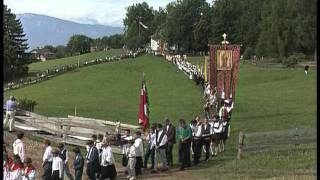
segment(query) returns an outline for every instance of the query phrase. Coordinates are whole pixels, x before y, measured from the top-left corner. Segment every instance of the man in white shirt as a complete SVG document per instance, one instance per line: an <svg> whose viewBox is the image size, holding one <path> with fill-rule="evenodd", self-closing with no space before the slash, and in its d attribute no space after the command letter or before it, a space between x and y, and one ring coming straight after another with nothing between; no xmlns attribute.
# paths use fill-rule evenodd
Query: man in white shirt
<svg viewBox="0 0 320 180"><path fill-rule="evenodd" d="M142 174L141 169L143 166L143 162L142 158L143 154L143 143L141 137L141 132L139 131L138 130L135 134L135 138L134 145L136 149L136 165L135 167L136 175L140 175Z"/></svg>
<svg viewBox="0 0 320 180"><path fill-rule="evenodd" d="M43 156L43 161L42 165L44 170L44 174L42 175L42 179L45 180L51 180L52 168L52 153L51 142L47 139L45 139L44 141L45 149L46 147L45 152Z"/></svg>
<svg viewBox="0 0 320 180"><path fill-rule="evenodd" d="M164 171L168 170L166 155L166 154L167 136L165 132L163 131L162 124L158 124L157 126L156 139L156 153L155 160L156 170L158 165L157 161L157 157L159 157L162 164L162 171Z"/></svg>
<svg viewBox="0 0 320 180"><path fill-rule="evenodd" d="M58 156L59 152L58 150L53 150L52 153L53 158L52 159L52 173L51 180L62 180L63 168L63 160Z"/></svg>
<svg viewBox="0 0 320 180"><path fill-rule="evenodd" d="M20 158L23 163L25 159L23 158L25 157L24 144L22 140L23 140L24 134L23 132L19 132L17 135L17 139L14 141L13 146L13 151L14 155L19 155Z"/></svg>
<svg viewBox="0 0 320 180"><path fill-rule="evenodd" d="M194 164L198 164L199 162L199 160L201 156L201 151L202 145L201 141L202 131L202 124L199 117L197 117L196 120L196 124L194 128L195 128L193 139L193 142L192 142L194 146Z"/></svg>

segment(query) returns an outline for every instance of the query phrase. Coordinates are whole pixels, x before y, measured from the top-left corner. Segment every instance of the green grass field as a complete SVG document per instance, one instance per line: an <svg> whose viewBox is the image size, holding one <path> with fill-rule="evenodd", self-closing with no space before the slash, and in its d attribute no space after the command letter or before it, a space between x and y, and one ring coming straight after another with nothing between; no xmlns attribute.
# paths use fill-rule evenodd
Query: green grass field
<svg viewBox="0 0 320 180"><path fill-rule="evenodd" d="M247 131L262 131L283 130L298 127L305 127L316 128L316 71L312 69L305 75L303 69L261 68L246 64L240 64L239 76L234 109L231 122L231 131L226 152L206 163L201 163L199 166L173 176L163 177L163 179L256 179L277 177L279 179L316 179L316 145L306 145L283 151L273 151L261 153L244 153L244 157L241 161L236 160L238 135L240 130ZM144 55L137 58L87 67L52 79L39 84L4 93L4 99L12 94L20 98L26 97L37 101L36 112L47 116L66 116L73 113L75 105L79 116L113 120L118 119L124 122L136 124L142 71L146 72L146 79L151 106L151 122L162 122L166 115L176 124L179 118L183 117L188 121L195 116L201 114L201 101L202 91L200 87L195 86L194 82L187 79L182 72L178 72L175 66L165 61L160 57L155 57L148 55ZM204 58L202 57L195 57L195 61Z"/></svg>
<svg viewBox="0 0 320 180"><path fill-rule="evenodd" d="M118 55L120 54L122 50L120 49L113 49L106 51L102 51L91 53L81 54L83 55L78 56L74 56L63 58L50 60L43 62L39 62L30 64L29 66L29 70L30 72L34 72L43 71L47 69L54 68L55 66L59 66L64 65L74 64L78 62L78 57L80 63L85 63L83 62L93 60L97 58L101 58L105 59L106 56L111 56Z"/></svg>

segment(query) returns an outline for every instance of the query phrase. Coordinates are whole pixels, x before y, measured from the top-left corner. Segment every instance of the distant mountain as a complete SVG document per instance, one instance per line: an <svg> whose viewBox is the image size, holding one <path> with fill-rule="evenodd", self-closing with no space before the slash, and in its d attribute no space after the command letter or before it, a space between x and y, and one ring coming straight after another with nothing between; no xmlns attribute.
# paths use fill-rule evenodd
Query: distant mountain
<svg viewBox="0 0 320 180"><path fill-rule="evenodd" d="M38 46L49 45L66 45L70 37L75 34L82 34L92 38L96 38L124 32L122 27L115 27L102 25L98 25L82 24L74 22L43 15L28 13L23 14L17 14L17 18L19 18L21 22L28 41L29 48L34 48Z"/></svg>

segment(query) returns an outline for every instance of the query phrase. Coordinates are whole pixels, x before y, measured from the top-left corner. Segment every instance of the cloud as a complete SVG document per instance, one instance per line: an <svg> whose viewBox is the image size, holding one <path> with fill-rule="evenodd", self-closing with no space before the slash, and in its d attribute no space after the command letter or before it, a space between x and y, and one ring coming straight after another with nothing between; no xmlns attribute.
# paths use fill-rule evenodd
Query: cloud
<svg viewBox="0 0 320 180"><path fill-rule="evenodd" d="M125 16L126 12L125 8L133 4L139 3L146 2L155 9L158 9L160 6L165 7L168 3L174 0L129 0L131 1L123 0L4 0L4 4L8 5L9 8L15 13L32 13L46 15L51 16L62 19L69 20L81 23L92 24L99 24L117 26L123 26L123 20Z"/></svg>

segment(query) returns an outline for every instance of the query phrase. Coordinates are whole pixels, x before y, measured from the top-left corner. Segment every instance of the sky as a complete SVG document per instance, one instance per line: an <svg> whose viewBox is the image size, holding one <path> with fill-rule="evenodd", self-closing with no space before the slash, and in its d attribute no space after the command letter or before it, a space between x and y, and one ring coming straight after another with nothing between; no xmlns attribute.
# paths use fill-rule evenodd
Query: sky
<svg viewBox="0 0 320 180"><path fill-rule="evenodd" d="M146 2L155 9L157 9L160 7L164 7L170 2L175 0L4 0L4 4L5 4L11 9L13 13L17 14L24 13L31 13L45 15L54 17L66 20L70 20L75 22L87 24L96 24L109 25L114 26L123 27L122 21L125 17L126 11L126 7L136 3L141 3L144 1ZM207 2L211 3L211 0L207 0Z"/></svg>

